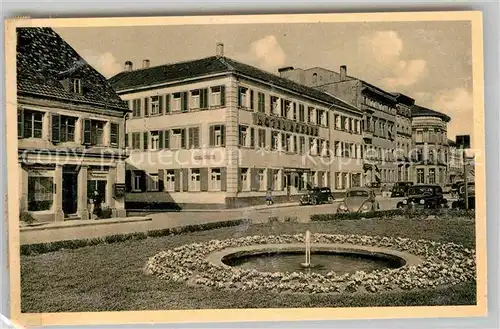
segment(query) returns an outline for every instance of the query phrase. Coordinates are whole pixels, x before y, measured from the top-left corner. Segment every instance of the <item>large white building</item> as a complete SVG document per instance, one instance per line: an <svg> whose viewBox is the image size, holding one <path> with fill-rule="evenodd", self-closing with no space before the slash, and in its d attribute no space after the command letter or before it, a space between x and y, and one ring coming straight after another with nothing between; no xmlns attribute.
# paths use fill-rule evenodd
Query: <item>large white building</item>
<svg viewBox="0 0 500 329"><path fill-rule="evenodd" d="M363 113L355 107L335 97L223 56L223 45L218 44L216 56L172 64L150 67L148 59L144 61L142 68L134 69L131 62L127 62L124 71L110 79L115 91L130 104L132 112L127 121L127 145L131 152L127 165L127 203L129 208L216 207L235 207L264 202L266 190L271 189L276 202L296 199L300 191L309 186L330 187L337 191L363 184L362 149L362 125Z"/></svg>
<svg viewBox="0 0 500 329"><path fill-rule="evenodd" d="M61 221L67 219L89 219L89 195L93 195L95 190L99 191L103 201L103 207L109 207L113 216L125 216L124 198L125 168L124 138L125 124L124 117L128 111L126 104L118 97L105 78L89 65L58 35L51 28L17 28L17 63L18 139L19 179L21 213L30 213L35 220L44 221Z"/></svg>

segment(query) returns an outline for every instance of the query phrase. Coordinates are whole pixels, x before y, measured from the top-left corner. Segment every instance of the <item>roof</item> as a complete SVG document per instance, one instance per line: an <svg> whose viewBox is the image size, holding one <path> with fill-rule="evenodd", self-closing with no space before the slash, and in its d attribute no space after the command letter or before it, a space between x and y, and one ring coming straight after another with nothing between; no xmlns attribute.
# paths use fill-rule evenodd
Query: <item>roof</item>
<svg viewBox="0 0 500 329"><path fill-rule="evenodd" d="M414 105L411 110L412 114L412 117L420 117L425 116L438 117L442 119L446 122L450 122L451 118L445 114L423 107L416 105Z"/></svg>
<svg viewBox="0 0 500 329"><path fill-rule="evenodd" d="M448 145L451 146L456 146L456 142L454 140L448 139Z"/></svg>
<svg viewBox="0 0 500 329"><path fill-rule="evenodd" d="M25 94L38 97L78 103L124 111L128 111L128 106L115 92L104 76L87 63L80 55L51 28L17 28L17 88L19 94ZM66 90L60 80L76 75L82 79L83 94L75 94Z"/></svg>
<svg viewBox="0 0 500 329"><path fill-rule="evenodd" d="M148 68L122 72L108 79L118 93L128 89L133 89L182 80L187 78L200 77L221 73L229 73L246 76L263 81L272 85L314 98L318 100L352 110L359 111L360 110L338 98L313 88L302 85L290 80L260 69L250 65L242 63L227 57L210 56L205 58L152 67Z"/></svg>

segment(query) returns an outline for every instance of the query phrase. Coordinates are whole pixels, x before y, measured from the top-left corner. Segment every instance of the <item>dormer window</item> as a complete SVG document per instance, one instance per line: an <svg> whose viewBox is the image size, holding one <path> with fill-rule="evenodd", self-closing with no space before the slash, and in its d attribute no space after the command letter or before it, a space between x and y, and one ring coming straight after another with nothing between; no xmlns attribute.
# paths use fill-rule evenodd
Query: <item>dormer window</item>
<svg viewBox="0 0 500 329"><path fill-rule="evenodd" d="M82 94L82 90L81 79L77 78L74 78L72 81L72 91L73 93Z"/></svg>

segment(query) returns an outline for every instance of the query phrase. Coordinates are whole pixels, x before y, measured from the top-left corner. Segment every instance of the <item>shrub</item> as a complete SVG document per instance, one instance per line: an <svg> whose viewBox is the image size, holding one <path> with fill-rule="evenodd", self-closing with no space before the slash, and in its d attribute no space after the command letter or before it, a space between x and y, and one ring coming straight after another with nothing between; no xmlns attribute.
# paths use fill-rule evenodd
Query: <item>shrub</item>
<svg viewBox="0 0 500 329"><path fill-rule="evenodd" d="M276 216L272 216L268 218L268 222L271 223L275 223L279 222L279 218Z"/></svg>
<svg viewBox="0 0 500 329"><path fill-rule="evenodd" d="M284 218L284 222L297 223L298 223L298 217L294 216L288 216Z"/></svg>
<svg viewBox="0 0 500 329"><path fill-rule="evenodd" d="M26 211L22 211L20 214L20 221L22 221L29 225L33 224L36 220L35 219L30 213Z"/></svg>
<svg viewBox="0 0 500 329"><path fill-rule="evenodd" d="M99 219L108 219L112 217L112 209L109 207L103 207L99 216Z"/></svg>
<svg viewBox="0 0 500 329"><path fill-rule="evenodd" d="M384 210L366 213L340 213L318 214L314 214L310 216L311 221L321 221L344 220L358 220L363 218L368 219L376 218L379 219L392 219L397 216L401 216L408 219L413 219L415 220L428 218L430 216L436 216L436 218L443 219L466 218L471 219L475 218L475 210L449 209L421 209L417 210L405 209L392 209L390 210Z"/></svg>

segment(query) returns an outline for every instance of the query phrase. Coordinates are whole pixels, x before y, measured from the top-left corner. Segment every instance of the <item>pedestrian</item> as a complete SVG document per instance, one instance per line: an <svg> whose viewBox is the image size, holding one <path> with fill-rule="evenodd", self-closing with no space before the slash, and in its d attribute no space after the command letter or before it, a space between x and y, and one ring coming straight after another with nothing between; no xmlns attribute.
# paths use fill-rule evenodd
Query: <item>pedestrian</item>
<svg viewBox="0 0 500 329"><path fill-rule="evenodd" d="M265 200L268 206L272 205L273 203L272 196L272 192L271 188L268 188L267 192L266 193Z"/></svg>
<svg viewBox="0 0 500 329"><path fill-rule="evenodd" d="M94 213L98 219L101 215L102 211L102 199L100 193L96 190L94 190L93 200L94 208Z"/></svg>

